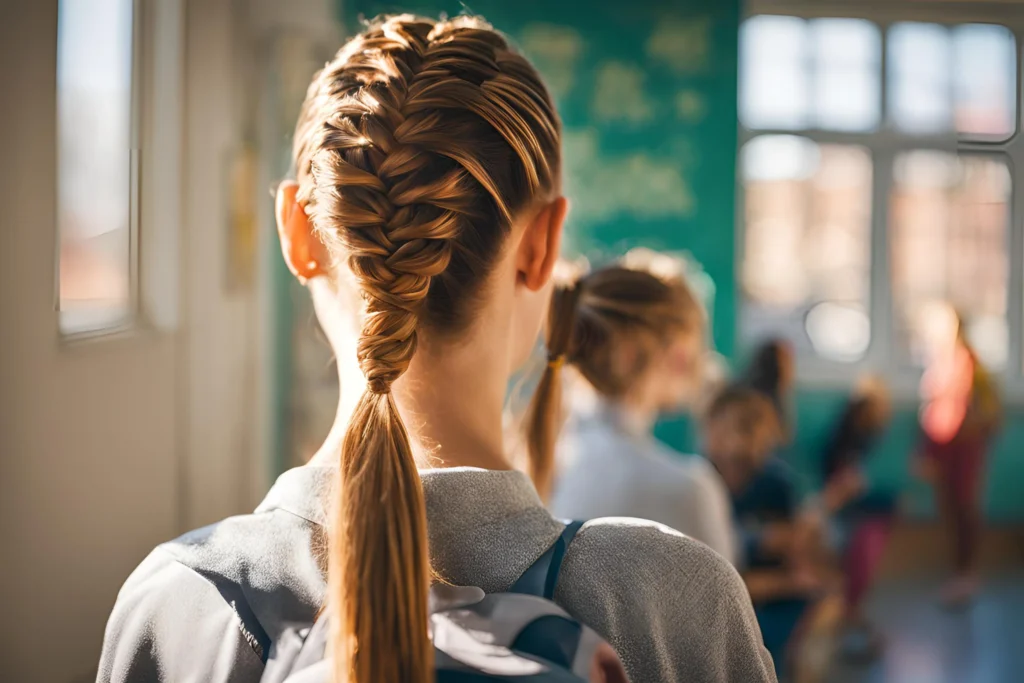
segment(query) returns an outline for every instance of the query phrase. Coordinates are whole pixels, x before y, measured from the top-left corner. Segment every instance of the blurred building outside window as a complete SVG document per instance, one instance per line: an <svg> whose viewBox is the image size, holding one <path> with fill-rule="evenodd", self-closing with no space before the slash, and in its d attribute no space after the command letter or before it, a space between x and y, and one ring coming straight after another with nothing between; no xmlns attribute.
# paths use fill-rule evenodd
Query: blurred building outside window
<svg viewBox="0 0 1024 683"><path fill-rule="evenodd" d="M741 25L739 113L741 130L740 177L740 335L750 345L769 335L790 340L808 368L837 371L850 366L911 375L921 366L922 317L932 301L949 301L964 315L968 334L985 363L995 368L1020 372L1024 287L1014 273L1024 272L1024 245L1012 249L1013 151L1023 144L1014 136L1018 123L1017 53L1014 33L996 24L876 23L864 19L755 15Z"/></svg>
<svg viewBox="0 0 1024 683"><path fill-rule="evenodd" d="M134 306L134 268L132 225L135 200L133 146L133 0L60 0L58 10L57 83L58 202L57 210L59 328L62 334L71 335L120 328L131 322Z"/></svg>
<svg viewBox="0 0 1024 683"><path fill-rule="evenodd" d="M968 335L980 356L993 368L1005 368L1010 337L1007 322L1010 260L1008 254L1011 178L1006 158L996 155L955 154L919 150L900 153L895 160L890 205L890 238L895 352L901 364L923 365L922 331L929 325L925 318L932 302L946 301L966 318Z"/></svg>

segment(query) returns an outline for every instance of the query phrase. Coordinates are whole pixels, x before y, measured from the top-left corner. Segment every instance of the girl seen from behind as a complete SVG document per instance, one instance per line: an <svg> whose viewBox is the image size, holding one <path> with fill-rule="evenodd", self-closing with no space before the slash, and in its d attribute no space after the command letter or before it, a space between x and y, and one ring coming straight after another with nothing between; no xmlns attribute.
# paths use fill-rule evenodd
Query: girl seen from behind
<svg viewBox="0 0 1024 683"><path fill-rule="evenodd" d="M656 276L648 265L631 258L631 267L609 266L584 275L554 293L548 340L551 350L582 378L585 390L572 397L576 404L588 403L592 405L573 408L558 449L563 464L551 501L552 512L562 518L583 519L599 516L634 517L661 522L704 543L733 563L736 545L728 493L705 458L676 453L653 437L655 419L687 407L696 399L702 384L706 324L704 312L682 276ZM554 418L555 411L547 407L527 420L542 423L536 433L547 434L547 442L530 447L550 449L555 427L542 422ZM549 367L540 386L560 383L559 368Z"/></svg>
<svg viewBox="0 0 1024 683"><path fill-rule="evenodd" d="M283 250L293 273L309 287L320 320L338 356L340 372L356 361L367 383L350 414L344 396L333 431L310 465L284 474L256 515L171 542L123 590L108 630L101 680L256 680L285 625L313 621L319 608L332 627L326 650L334 683L424 683L433 680L433 649L428 636L428 591L431 581L505 591L562 536L565 527L545 510L530 479L512 469L503 445L502 408L510 375L530 354L547 310L567 205L560 193L560 123L547 91L531 65L482 20L466 17L437 22L402 15L375 23L341 49L311 83L295 133L296 182L281 186L276 205ZM585 524L566 550L553 600L612 643L633 681L773 681L774 676L743 584L729 564L700 544L652 523L597 519ZM246 603L264 637L250 637L225 617ZM199 592L210 565L230 565L232 578L215 591ZM166 568L196 543L202 545L187 576ZM550 469L550 450L533 450L531 468L541 480ZM318 568L324 531L328 537L326 589ZM154 610L176 602L173 625ZM538 405L553 405L550 386L541 388ZM552 365L560 364L562 349L552 340ZM232 535L240 523L250 531L245 540ZM160 672L149 678L131 675L133 670Z"/></svg>

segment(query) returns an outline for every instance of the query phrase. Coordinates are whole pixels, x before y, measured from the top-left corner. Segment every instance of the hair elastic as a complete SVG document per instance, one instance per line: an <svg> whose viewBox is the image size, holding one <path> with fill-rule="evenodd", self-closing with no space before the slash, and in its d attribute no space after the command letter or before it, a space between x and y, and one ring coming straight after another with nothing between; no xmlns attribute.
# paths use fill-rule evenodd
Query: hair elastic
<svg viewBox="0 0 1024 683"><path fill-rule="evenodd" d="M564 353L554 357L549 357L547 363L547 367L555 371L559 370L564 366L566 358Z"/></svg>

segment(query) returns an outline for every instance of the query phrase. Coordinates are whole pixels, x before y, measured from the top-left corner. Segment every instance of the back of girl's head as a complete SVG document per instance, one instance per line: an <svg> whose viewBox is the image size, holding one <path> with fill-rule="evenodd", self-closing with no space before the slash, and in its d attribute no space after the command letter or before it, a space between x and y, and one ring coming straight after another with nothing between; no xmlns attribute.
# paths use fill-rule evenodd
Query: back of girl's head
<svg viewBox="0 0 1024 683"><path fill-rule="evenodd" d="M652 353L681 333L691 332L699 338L703 332L704 316L702 308L682 278L664 279L645 270L615 266L595 271L581 278L574 286L578 293L575 315L565 323L570 332L569 345L564 351L568 360L601 395L617 399L627 393L636 377L644 371ZM615 353L626 341L634 341L634 352L624 359ZM550 320L553 329L560 320Z"/></svg>
<svg viewBox="0 0 1024 683"><path fill-rule="evenodd" d="M868 375L859 379L856 384L851 399L851 405L862 406L863 415L858 419L865 422L866 426L870 428L879 427L888 420L891 410L891 399L888 387L881 378L873 375Z"/></svg>
<svg viewBox="0 0 1024 683"><path fill-rule="evenodd" d="M664 349L682 333L690 333L702 340L705 321L704 311L682 277L661 277L633 263L634 267L614 265L598 269L554 289L546 328L548 364L535 393L526 417L527 440L532 478L540 493L545 496L550 486L561 405L561 366L569 363L603 398L618 399L627 394L647 369L653 355Z"/></svg>
<svg viewBox="0 0 1024 683"><path fill-rule="evenodd" d="M342 448L335 524L331 532L329 607L333 613L335 680L347 683L424 683L433 680L432 652L427 633L427 593L430 579L423 495L408 436L391 394L392 383L406 370L416 350L418 334L449 335L468 327L491 269L518 214L559 190L560 125L550 97L534 69L483 21L468 16L439 22L404 15L376 21L342 48L312 81L297 126L294 150L299 201L342 272L349 273L364 302L363 328L356 353L368 387L350 420Z"/></svg>
<svg viewBox="0 0 1024 683"><path fill-rule="evenodd" d="M502 35L478 18L464 17L438 22L405 15L379 20L345 45L312 81L297 126L294 150L300 197L322 238L347 260L361 287L399 289L403 298L416 300L418 321L439 332L455 331L472 317L471 304L517 214L533 201L552 193L559 184L561 126L549 95L534 68L507 44ZM395 298L393 308L407 307Z"/></svg>
<svg viewBox="0 0 1024 683"><path fill-rule="evenodd" d="M758 345L751 357L745 380L749 386L774 399L778 398L781 394L785 380L785 365L789 352L786 342L779 339L769 339Z"/></svg>

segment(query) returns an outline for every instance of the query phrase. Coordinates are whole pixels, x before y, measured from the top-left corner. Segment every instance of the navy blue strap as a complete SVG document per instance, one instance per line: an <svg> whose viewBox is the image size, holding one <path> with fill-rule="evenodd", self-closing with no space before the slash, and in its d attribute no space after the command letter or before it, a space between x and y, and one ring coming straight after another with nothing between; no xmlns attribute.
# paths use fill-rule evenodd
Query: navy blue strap
<svg viewBox="0 0 1024 683"><path fill-rule="evenodd" d="M569 545L584 523L581 521L569 522L559 537L551 547L532 565L526 570L507 592L532 595L552 600L556 588L562 562Z"/></svg>

